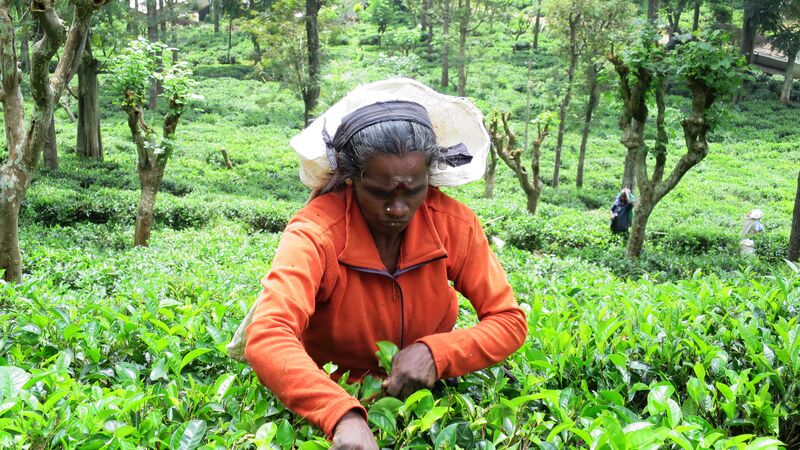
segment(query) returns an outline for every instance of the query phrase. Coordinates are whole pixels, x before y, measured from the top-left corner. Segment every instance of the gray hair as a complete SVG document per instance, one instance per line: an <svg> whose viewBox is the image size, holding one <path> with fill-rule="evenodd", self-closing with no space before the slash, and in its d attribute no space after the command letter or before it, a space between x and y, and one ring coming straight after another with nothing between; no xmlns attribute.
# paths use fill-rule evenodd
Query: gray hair
<svg viewBox="0 0 800 450"><path fill-rule="evenodd" d="M436 143L436 137L431 129L423 125L405 120L392 120L377 123L364 128L354 134L342 149L337 154L337 167L328 185L319 194L335 191L343 187L347 178L356 180L361 178L365 170L368 159L375 154L405 155L414 152L420 152L426 157L426 164L429 169L439 160L441 149Z"/></svg>

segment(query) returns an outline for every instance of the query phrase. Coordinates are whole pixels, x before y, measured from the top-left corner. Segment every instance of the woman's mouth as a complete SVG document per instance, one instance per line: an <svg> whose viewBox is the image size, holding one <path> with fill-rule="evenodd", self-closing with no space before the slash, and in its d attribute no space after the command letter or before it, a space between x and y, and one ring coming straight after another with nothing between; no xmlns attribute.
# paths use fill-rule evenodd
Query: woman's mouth
<svg viewBox="0 0 800 450"><path fill-rule="evenodd" d="M408 223L407 221L395 221L385 220L380 222L381 225L386 228L395 229L400 229L405 227Z"/></svg>

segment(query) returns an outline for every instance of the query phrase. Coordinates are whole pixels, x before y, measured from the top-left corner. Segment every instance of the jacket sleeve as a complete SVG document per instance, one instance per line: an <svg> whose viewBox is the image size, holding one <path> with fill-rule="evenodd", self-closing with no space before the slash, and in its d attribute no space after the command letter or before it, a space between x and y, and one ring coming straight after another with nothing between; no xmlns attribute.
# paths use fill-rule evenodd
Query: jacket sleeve
<svg viewBox="0 0 800 450"><path fill-rule="evenodd" d="M509 356L523 344L528 330L526 316L515 300L512 289L498 260L492 251L477 218L473 214L473 222L460 253L454 260L454 272L451 276L455 289L468 298L476 310L480 323L470 329L457 329L450 332L431 335L418 340L429 347L433 356L439 379L459 376L497 364Z"/></svg>
<svg viewBox="0 0 800 450"><path fill-rule="evenodd" d="M313 231L290 225L284 233L269 272L262 281L263 288L253 319L246 332L246 345L245 356L262 383L280 399L286 407L305 418L331 437L337 423L344 414L355 408L366 417L366 412L357 400L351 396L318 367L304 349L301 338L315 310L316 298L322 284L329 281L335 271L326 271L326 266L337 262L331 245L316 235Z"/></svg>

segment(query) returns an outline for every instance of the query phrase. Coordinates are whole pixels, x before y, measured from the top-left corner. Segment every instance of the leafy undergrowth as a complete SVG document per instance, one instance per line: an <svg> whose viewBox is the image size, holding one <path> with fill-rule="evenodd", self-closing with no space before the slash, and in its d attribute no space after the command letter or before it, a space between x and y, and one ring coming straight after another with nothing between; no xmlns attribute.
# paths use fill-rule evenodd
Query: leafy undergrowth
<svg viewBox="0 0 800 450"><path fill-rule="evenodd" d="M687 280L659 284L645 279L626 281L597 266L578 259L538 256L506 245L498 254L528 315L530 332L526 344L500 368L488 369L416 394L404 402L390 398L366 401L371 424L383 448L590 448L607 449L672 448L777 448L779 438L791 446L800 432L800 274L790 268L765 278L746 272L723 279L698 272ZM0 285L0 448L244 448L317 449L329 446L319 432L286 410L245 365L228 359L223 349L252 301L279 239L277 234L251 233L241 224L220 222L200 230L156 230L149 249L128 249L118 241L132 230L108 225L82 224L69 228L28 226L24 231L30 270L23 285ZM373 379L347 387L355 396L372 397L380 385ZM460 321L465 326L474 320L466 303Z"/></svg>

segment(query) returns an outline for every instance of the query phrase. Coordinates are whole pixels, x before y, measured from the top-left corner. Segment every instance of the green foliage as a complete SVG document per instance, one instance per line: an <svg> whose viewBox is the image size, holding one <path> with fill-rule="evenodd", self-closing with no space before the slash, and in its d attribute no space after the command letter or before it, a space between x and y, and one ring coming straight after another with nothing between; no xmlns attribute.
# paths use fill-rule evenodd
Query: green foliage
<svg viewBox="0 0 800 450"><path fill-rule="evenodd" d="M412 28L398 27L388 31L383 35L382 44L394 51L395 50L399 50L406 56L408 56L410 52L419 46L421 42L421 34L419 28Z"/></svg>
<svg viewBox="0 0 800 450"><path fill-rule="evenodd" d="M539 256L507 247L498 252L527 315L531 332L526 345L506 363L515 381L498 368L484 370L430 390L421 390L404 401L376 396L381 383L373 378L342 386L360 398L369 411L370 423L382 447L454 448L508 448L531 445L577 448L608 445L626 449L674 443L686 448L778 448L777 429L797 424L800 327L794 300L800 292L800 275L792 270L778 271L770 278L746 272L724 279L699 273L677 283L625 282L583 261ZM31 277L19 286L1 285L0 393L3 446L39 445L43 447L108 445L152 447L166 441L173 448L251 448L268 443L289 449L328 445L317 432L284 408L243 365L225 357L224 348L255 293L253 286L278 243L278 235L248 234L238 227L223 224L213 229L170 232L171 240L156 238L151 248L108 248L97 225L64 229L27 227L38 239L30 249ZM384 360L396 349L382 345Z"/></svg>
<svg viewBox="0 0 800 450"><path fill-rule="evenodd" d="M738 49L730 45L730 40L728 36L717 30L694 35L692 39L678 45L670 55L669 62L674 72L678 77L687 79L691 82L701 82L705 85L710 87L720 96L733 92L740 84L743 77L744 59L739 53Z"/></svg>
<svg viewBox="0 0 800 450"><path fill-rule="evenodd" d="M379 363L379 365L385 372L387 374L391 373L392 363L393 357L397 354L399 350L395 344L391 342L387 341L380 341L376 343L379 349L376 353Z"/></svg>
<svg viewBox="0 0 800 450"><path fill-rule="evenodd" d="M164 63L164 52L169 49L166 45L159 42L149 42L144 36L134 40L112 60L110 68L110 82L112 90L117 94L123 107L139 107L146 102L152 80L159 80L163 89L163 93L174 113L180 115L188 100L195 96L196 83L192 78L192 71L185 62L180 62L161 68L158 62Z"/></svg>
<svg viewBox="0 0 800 450"><path fill-rule="evenodd" d="M78 191L50 185L39 185L25 200L22 210L23 219L49 226L68 226L79 222L123 224L131 223L135 217L138 194L134 191L120 191L115 189L99 188L89 192ZM189 197L185 198L169 195L169 189L164 189L168 192L162 193L154 210L155 223L175 229L199 228L221 218L244 222L253 231L279 232L283 229L297 206L287 202L273 201L268 203L249 201L230 202L220 198Z"/></svg>
<svg viewBox="0 0 800 450"><path fill-rule="evenodd" d="M161 86L163 90L163 95L168 99L168 103L173 113L180 115L183 111L189 99L201 99L201 97L195 94L197 83L192 77L192 71L185 62L179 62L170 66L163 71L154 73L153 77L161 81Z"/></svg>
<svg viewBox="0 0 800 450"><path fill-rule="evenodd" d="M396 7L399 3L394 2L391 0L372 0L368 2L367 7L363 9L363 13L368 23L369 23L377 27L379 33L382 34L387 31L389 26L396 23L401 12Z"/></svg>
<svg viewBox="0 0 800 450"><path fill-rule="evenodd" d="M664 61L666 53L665 47L659 43L661 36L659 30L647 21L640 21L624 31L619 32L612 47L612 54L618 55L630 70L629 80L632 84L636 82L636 72L642 69L659 76L666 74L669 70Z"/></svg>
<svg viewBox="0 0 800 450"><path fill-rule="evenodd" d="M305 3L297 0L278 0L271 5L269 11L254 15L251 19L244 23L244 28L255 36L261 42L263 50L260 77L266 80L279 81L296 93L301 99L304 92L308 92L319 81L310 79L308 68L309 58L306 31ZM333 16L328 12L330 5L324 5L318 14L317 23L319 29L325 29L328 20L332 20Z"/></svg>
<svg viewBox="0 0 800 450"><path fill-rule="evenodd" d="M253 66L240 64L228 64L226 65L197 65L192 68L195 78L231 78L241 80L250 79L254 74Z"/></svg>
<svg viewBox="0 0 800 450"><path fill-rule="evenodd" d="M797 54L800 50L800 7L796 0L776 0L761 3L759 28L767 34L771 45L776 48L787 54Z"/></svg>
<svg viewBox="0 0 800 450"><path fill-rule="evenodd" d="M145 104L151 82L158 67L158 56L168 47L161 43L152 43L142 36L137 39L132 40L126 48L122 50L112 62L110 68L111 76L109 80L112 90L123 100L119 100L124 107Z"/></svg>

